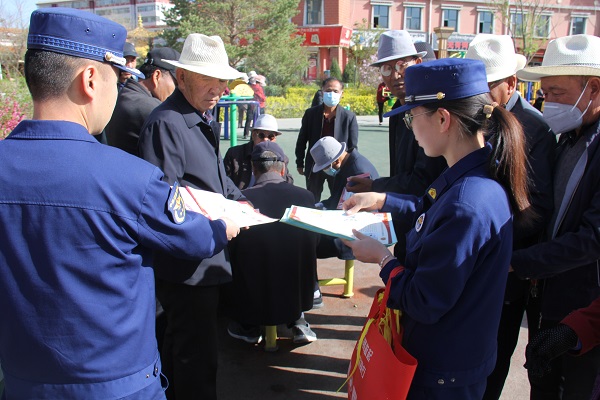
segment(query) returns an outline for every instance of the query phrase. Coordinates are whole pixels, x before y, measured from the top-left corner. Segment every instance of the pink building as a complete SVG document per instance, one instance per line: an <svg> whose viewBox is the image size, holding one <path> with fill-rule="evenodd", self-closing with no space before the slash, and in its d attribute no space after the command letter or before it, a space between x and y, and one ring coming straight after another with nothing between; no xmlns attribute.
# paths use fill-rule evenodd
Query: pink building
<svg viewBox="0 0 600 400"><path fill-rule="evenodd" d="M454 31L448 40L448 54L465 51L473 37L478 33L510 34L514 36L518 51L522 44L517 34L526 24L531 15L538 15L534 36L541 46L531 63L541 63L547 40L572 34L586 34L599 35L598 16L600 5L596 0L523 0L506 2L508 9L504 14L508 17L503 19L497 5L502 1L451 0L300 0L299 14L291 20L299 27L299 32L305 36L304 45L308 47L310 53L308 79L319 79L325 70L330 69L332 60L337 59L343 71L348 59L348 48L354 44L351 40L353 29L364 20L368 29L403 29L409 31L415 41L429 42L436 50L438 41L433 29L437 27L453 27ZM370 35L367 30L363 35Z"/></svg>

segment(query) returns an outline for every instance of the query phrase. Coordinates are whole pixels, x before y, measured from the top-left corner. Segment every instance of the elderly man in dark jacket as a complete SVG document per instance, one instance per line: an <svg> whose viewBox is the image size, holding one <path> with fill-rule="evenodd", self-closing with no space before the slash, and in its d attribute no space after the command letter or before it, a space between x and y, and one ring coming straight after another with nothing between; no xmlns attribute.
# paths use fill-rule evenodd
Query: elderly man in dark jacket
<svg viewBox="0 0 600 400"><path fill-rule="evenodd" d="M233 281L229 288L227 299L229 306L229 313L233 320L228 329L231 336L253 344L261 341L260 325L287 324L292 328L294 343L308 343L318 339L303 317L303 312L312 308L314 285L316 278L316 249L318 234L276 222L253 227L241 233L238 240L230 246L233 274ZM241 192L261 213L273 218L280 219L287 208L294 205L312 208L314 202L312 194L306 190L287 183L284 179L284 164L285 154L276 143L267 141L255 145L252 155L252 161L256 183L253 187Z"/></svg>
<svg viewBox="0 0 600 400"><path fill-rule="evenodd" d="M600 295L600 38L589 35L574 35L555 39L548 44L541 67L527 67L516 73L521 80L541 80L545 95L544 119L556 134L560 134L556 155L554 178L554 212L547 222L546 241L514 252L512 259L512 268L520 278L545 279L542 291L541 316L541 328L553 328L572 311L587 306ZM541 378L530 375L531 399L566 398L591 398L593 387L600 370L600 346L576 358L566 353L552 361L550 373Z"/></svg>
<svg viewBox="0 0 600 400"><path fill-rule="evenodd" d="M219 193L232 200L237 200L243 197L241 193L226 175L219 150L220 136L220 126L212 118L211 109L215 107L227 85L227 81L241 76L240 72L230 67L223 42L218 36L209 37L201 34L190 34L186 39L179 60L164 60L177 67L176 76L178 87L161 105L154 109L147 119L140 134L139 149L141 157L162 169L165 181L171 184L176 180L182 185ZM217 311L219 300L220 285L231 281L231 268L226 248L214 256L198 262L176 258L163 253L156 253L154 263L157 280L157 296L165 311L168 321L161 356L166 375L170 382L166 395L171 398L216 399L216 384L218 357Z"/></svg>

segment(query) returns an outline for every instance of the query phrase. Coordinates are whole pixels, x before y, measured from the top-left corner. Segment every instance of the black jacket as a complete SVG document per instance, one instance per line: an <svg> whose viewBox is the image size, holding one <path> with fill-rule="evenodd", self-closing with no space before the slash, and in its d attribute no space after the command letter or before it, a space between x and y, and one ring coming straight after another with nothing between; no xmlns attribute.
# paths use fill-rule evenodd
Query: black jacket
<svg viewBox="0 0 600 400"><path fill-rule="evenodd" d="M274 325L291 323L298 319L301 313L312 308L314 287L316 279L316 246L319 234L277 222L252 227L240 233L230 244L230 249L233 272L233 282L227 286L227 295L222 297L228 305L229 314L238 322L256 325ZM255 186L242 192L261 213L273 218L281 219L286 208L295 205L306 207L313 207L314 197L310 191L286 183L278 173L269 172L260 176Z"/></svg>
<svg viewBox="0 0 600 400"><path fill-rule="evenodd" d="M152 111L156 107L161 104L161 101L153 97L146 87L132 79L128 79L125 85L119 92L116 105L111 119L105 129L108 144L121 149L135 156L139 156L138 149L138 142L140 131L146 118Z"/></svg>
<svg viewBox="0 0 600 400"><path fill-rule="evenodd" d="M544 120L541 113L528 103L519 93L515 92L508 101L507 108L519 121L522 125L526 141L528 165L527 171L530 182L530 201L533 209L538 216L530 226L520 226L516 221L513 236L513 250L522 249L537 243L541 240L548 220L551 218L554 207L553 188L553 169L556 141L554 134ZM521 279L515 274L509 274L505 294L505 301L520 301L528 296L530 289L530 281Z"/></svg>
<svg viewBox="0 0 600 400"><path fill-rule="evenodd" d="M243 197L240 191L226 175L219 150L220 136L220 126L215 120L206 121L188 102L177 88L172 95L168 98L149 115L141 131L139 143L140 156L163 170L164 180L171 184L178 181L181 186L188 186L221 194L230 199L237 200ZM213 285L231 281L231 268L226 249L211 258L202 260L202 263L178 259L164 253L156 253L155 264L156 275L164 280L192 285Z"/></svg>
<svg viewBox="0 0 600 400"><path fill-rule="evenodd" d="M553 226L547 229L547 241L524 249L515 251L512 258L512 267L521 278L545 278L542 300L542 317L546 320L557 322L576 309L586 307L600 295L600 133L599 120L593 125L583 129L578 139L588 142L581 159L580 167L576 166L569 180L569 185L572 189L567 188L562 204L556 204L560 211L557 220L559 224L557 232L553 234Z"/></svg>

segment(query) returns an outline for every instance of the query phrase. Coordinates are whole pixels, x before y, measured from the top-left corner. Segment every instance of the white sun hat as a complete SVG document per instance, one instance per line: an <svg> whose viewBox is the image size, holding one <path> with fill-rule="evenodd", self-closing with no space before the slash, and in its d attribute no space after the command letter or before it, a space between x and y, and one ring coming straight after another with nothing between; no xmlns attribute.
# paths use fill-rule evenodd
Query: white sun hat
<svg viewBox="0 0 600 400"><path fill-rule="evenodd" d="M514 44L512 38L507 35L477 34L470 44L467 52L465 58L478 60L484 62L487 78L487 82L494 82L508 77L513 75L518 71L524 68L526 64L526 57L520 54L515 54Z"/></svg>
<svg viewBox="0 0 600 400"><path fill-rule="evenodd" d="M554 76L600 76L600 38L596 36L582 34L557 38L549 42L541 66L531 67L525 68L517 73L518 78L525 81L536 81L543 77Z"/></svg>
<svg viewBox="0 0 600 400"><path fill-rule="evenodd" d="M340 157L346 149L346 142L339 142L334 138L330 136L325 136L317 141L310 150L310 153L314 161L313 171L315 173L324 169L330 165Z"/></svg>
<svg viewBox="0 0 600 400"><path fill-rule="evenodd" d="M229 66L228 57L222 39L218 36L208 36L196 33L192 33L186 38L179 60L162 60L175 66L196 73L215 78L227 80L239 78L244 74Z"/></svg>
<svg viewBox="0 0 600 400"><path fill-rule="evenodd" d="M277 135L281 135L283 133L278 130L278 126L276 118L274 116L267 114L261 114L257 119L254 125L251 129L254 130L261 130L273 132Z"/></svg>

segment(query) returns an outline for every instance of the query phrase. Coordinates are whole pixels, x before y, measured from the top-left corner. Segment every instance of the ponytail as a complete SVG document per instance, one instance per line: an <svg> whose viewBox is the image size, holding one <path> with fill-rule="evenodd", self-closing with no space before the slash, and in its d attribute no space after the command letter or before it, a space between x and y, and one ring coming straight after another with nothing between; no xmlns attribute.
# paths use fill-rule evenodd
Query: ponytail
<svg viewBox="0 0 600 400"><path fill-rule="evenodd" d="M446 108L455 118L463 135L475 136L479 131L483 131L486 139L492 145L493 149L490 155L488 166L492 178L497 181L507 190L515 219L516 225L524 227L530 225L536 217L529 200L529 183L527 175L527 162L525 136L521 125L515 117L508 111L492 102L491 97L486 93L467 98L422 105L428 109Z"/></svg>
<svg viewBox="0 0 600 400"><path fill-rule="evenodd" d="M529 200L529 183L527 173L527 160L525 136L521 125L511 113L502 107L493 106L490 116L484 124L485 136L493 149L489 161L489 169L491 176L507 189L517 225L526 226L531 223L535 216Z"/></svg>

